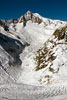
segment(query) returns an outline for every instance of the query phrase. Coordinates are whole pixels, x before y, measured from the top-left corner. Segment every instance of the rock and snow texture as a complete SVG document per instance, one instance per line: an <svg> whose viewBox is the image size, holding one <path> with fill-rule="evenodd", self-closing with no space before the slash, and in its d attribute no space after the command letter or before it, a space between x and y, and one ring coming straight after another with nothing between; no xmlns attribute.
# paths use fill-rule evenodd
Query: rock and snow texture
<svg viewBox="0 0 67 100"><path fill-rule="evenodd" d="M67 22L65 22L57 20L52 20L47 18L43 18L43 17L36 13L31 13L29 10L27 13L20 17L21 18L6 21L4 20L0 20L0 83L4 84L7 83L11 84L13 83L18 84L22 83L23 84L41 86L48 86L46 85L52 86L56 87L54 86L56 83L59 90L59 83L63 84L65 92L65 88L67 81L67 58ZM5 87L7 86L5 85L4 85ZM61 91L60 94L62 93ZM58 92L57 94L59 94Z"/></svg>
<svg viewBox="0 0 67 100"><path fill-rule="evenodd" d="M45 83L46 85L46 83L51 84L56 83L67 82L67 75L66 70L67 72L67 66L66 68L67 64L67 24L65 24L65 25L58 29L54 32L52 37L51 37L45 42L44 47L38 50L36 54L36 59L35 57L36 63L38 65L36 65L35 69L37 72L41 72L40 78L39 82L40 80L41 84Z"/></svg>

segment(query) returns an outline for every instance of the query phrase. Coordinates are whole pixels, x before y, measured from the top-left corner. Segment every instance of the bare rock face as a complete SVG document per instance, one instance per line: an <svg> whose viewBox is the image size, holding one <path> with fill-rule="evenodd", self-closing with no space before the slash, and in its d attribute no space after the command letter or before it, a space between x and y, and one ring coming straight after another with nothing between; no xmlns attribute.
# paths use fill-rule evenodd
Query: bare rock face
<svg viewBox="0 0 67 100"><path fill-rule="evenodd" d="M26 12L28 13L26 13L22 16L20 17L19 22L19 23L23 22L24 27L25 26L27 21L30 21L31 19L32 22L40 24L42 21L42 19L38 18L40 17L37 17L29 11Z"/></svg>
<svg viewBox="0 0 67 100"><path fill-rule="evenodd" d="M7 22L6 20L0 20L0 27L1 25L4 29L4 30L8 31L8 27Z"/></svg>
<svg viewBox="0 0 67 100"><path fill-rule="evenodd" d="M21 23L22 22L31 20L33 15L30 11L27 11L24 15L20 17L19 22Z"/></svg>
<svg viewBox="0 0 67 100"><path fill-rule="evenodd" d="M32 22L40 24L42 21L39 17L37 17L33 16L32 18Z"/></svg>
<svg viewBox="0 0 67 100"><path fill-rule="evenodd" d="M0 34L0 44L6 52L14 58L14 62L16 62L16 59L18 64L19 60L20 62L19 55L22 51L24 48L24 47L20 41L15 39L13 39L1 33Z"/></svg>
<svg viewBox="0 0 67 100"><path fill-rule="evenodd" d="M31 20L33 15L30 11L27 11L26 15L25 13L24 16L26 20L27 21Z"/></svg>
<svg viewBox="0 0 67 100"><path fill-rule="evenodd" d="M67 23L64 27L60 27L62 28L56 30L53 35L57 38L58 38L58 40L66 39L64 40L67 41Z"/></svg>

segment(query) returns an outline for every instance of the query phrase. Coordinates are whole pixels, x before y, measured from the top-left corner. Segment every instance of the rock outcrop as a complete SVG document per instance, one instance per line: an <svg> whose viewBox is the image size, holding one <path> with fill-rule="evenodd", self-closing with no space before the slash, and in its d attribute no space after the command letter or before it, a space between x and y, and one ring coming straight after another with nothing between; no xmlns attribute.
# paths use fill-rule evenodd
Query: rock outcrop
<svg viewBox="0 0 67 100"><path fill-rule="evenodd" d="M24 15L19 18L19 23L23 22L23 25L26 26L26 22L28 21L32 21L32 22L40 24L42 21L42 19L38 18L40 17L37 17L34 15L29 11L27 11Z"/></svg>

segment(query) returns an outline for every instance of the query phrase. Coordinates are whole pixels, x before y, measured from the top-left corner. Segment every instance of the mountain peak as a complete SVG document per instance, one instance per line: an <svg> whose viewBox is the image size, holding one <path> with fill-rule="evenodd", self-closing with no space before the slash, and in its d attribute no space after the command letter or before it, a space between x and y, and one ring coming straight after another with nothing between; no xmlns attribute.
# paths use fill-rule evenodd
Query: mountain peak
<svg viewBox="0 0 67 100"><path fill-rule="evenodd" d="M32 22L40 24L42 21L43 20L31 12L29 11L27 11L24 15L19 18L19 19L20 24L22 21L24 24L25 27L26 25L27 20L28 21L32 21Z"/></svg>
<svg viewBox="0 0 67 100"><path fill-rule="evenodd" d="M26 13L27 14L33 13L32 12L28 10Z"/></svg>

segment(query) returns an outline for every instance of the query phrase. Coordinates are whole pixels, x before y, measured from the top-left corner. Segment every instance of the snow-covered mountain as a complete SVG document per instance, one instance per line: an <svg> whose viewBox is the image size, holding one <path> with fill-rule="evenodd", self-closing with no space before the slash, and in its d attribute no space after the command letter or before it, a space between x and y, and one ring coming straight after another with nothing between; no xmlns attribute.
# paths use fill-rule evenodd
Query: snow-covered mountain
<svg viewBox="0 0 67 100"><path fill-rule="evenodd" d="M36 13L32 13L29 11L24 14L24 15L17 19L5 20L0 20L0 67L0 83L13 83L13 82L17 83L21 83L33 85L41 85L48 84L63 83L67 81L67 72L66 74L67 68L67 47L67 22L62 21L58 20L53 20L46 18L43 17Z"/></svg>

